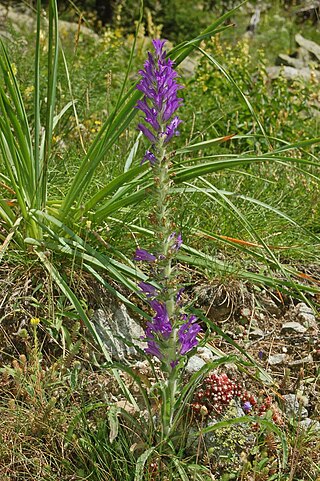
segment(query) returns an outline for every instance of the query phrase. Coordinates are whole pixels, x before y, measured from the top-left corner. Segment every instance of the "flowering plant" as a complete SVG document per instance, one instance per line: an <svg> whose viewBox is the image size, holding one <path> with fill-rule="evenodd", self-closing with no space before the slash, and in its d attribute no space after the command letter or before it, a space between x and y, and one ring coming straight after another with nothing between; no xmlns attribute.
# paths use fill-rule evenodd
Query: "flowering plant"
<svg viewBox="0 0 320 481"><path fill-rule="evenodd" d="M198 345L197 336L201 329L194 315L188 316L182 309L181 296L182 290L176 288L176 271L172 265L172 261L183 243L181 233L175 233L169 206L171 180L169 175L170 161L166 153L166 147L168 143L175 135L179 135L178 128L182 121L175 113L184 101L176 95L182 87L177 81L177 74L173 67L173 61L167 57L164 48L165 40L153 40L155 52L153 56L149 51L143 70L139 72L142 77L136 88L144 93L143 100L138 100L136 107L144 114L144 123L139 123L138 128L152 144L146 152L142 162L149 162L154 174L154 191L155 205L154 226L158 241L155 247L155 254L140 248L136 250L134 260L146 262L152 265L152 282L140 282L139 287L144 294L155 314L150 322L148 322L145 331L146 353L159 359L166 377L163 388L164 400L162 404L163 435L168 435L172 426L177 387L177 381L180 376L180 371L184 365L185 355Z"/></svg>

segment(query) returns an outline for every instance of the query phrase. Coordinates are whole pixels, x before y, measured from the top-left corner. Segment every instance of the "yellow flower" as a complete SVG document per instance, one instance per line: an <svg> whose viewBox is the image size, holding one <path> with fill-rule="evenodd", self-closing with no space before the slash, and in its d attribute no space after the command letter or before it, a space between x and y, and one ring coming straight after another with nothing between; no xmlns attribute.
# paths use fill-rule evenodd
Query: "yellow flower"
<svg viewBox="0 0 320 481"><path fill-rule="evenodd" d="M30 323L31 325L36 326L40 323L40 319L38 318L31 318Z"/></svg>

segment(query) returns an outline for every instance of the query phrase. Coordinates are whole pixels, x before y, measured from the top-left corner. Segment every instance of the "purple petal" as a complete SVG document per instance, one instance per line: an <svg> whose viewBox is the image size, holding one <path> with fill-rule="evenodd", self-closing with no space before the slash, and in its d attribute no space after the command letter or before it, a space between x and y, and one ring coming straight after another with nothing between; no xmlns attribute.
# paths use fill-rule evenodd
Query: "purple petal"
<svg viewBox="0 0 320 481"><path fill-rule="evenodd" d="M173 118L173 119L167 127L165 132L166 140L164 141L168 142L174 135L179 135L177 128L180 123L182 123L182 122L177 115L176 117Z"/></svg>
<svg viewBox="0 0 320 481"><path fill-rule="evenodd" d="M248 401L247 401L243 404L242 408L245 413L247 413L251 411L252 407L251 403Z"/></svg>
<svg viewBox="0 0 320 481"><path fill-rule="evenodd" d="M155 142L156 140L156 138L152 132L144 125L140 123L138 124L138 128L151 142Z"/></svg>
<svg viewBox="0 0 320 481"><path fill-rule="evenodd" d="M176 299L176 303L179 304L180 304L181 298L182 298L182 294L184 290L184 288L180 288L178 292L177 291Z"/></svg>
<svg viewBox="0 0 320 481"><path fill-rule="evenodd" d="M148 341L148 346L145 350L146 353L154 356L161 360L163 356L157 343L156 342L151 340L152 341Z"/></svg>
<svg viewBox="0 0 320 481"><path fill-rule="evenodd" d="M179 340L181 345L180 352L181 356L185 354L195 347L198 343L197 338L198 333L202 330L199 324L195 323L196 316L192 315L186 323L181 326L178 332Z"/></svg>
<svg viewBox="0 0 320 481"><path fill-rule="evenodd" d="M141 162L141 164L142 164L147 161L149 161L152 168L158 161L154 154L149 150L147 150Z"/></svg>
<svg viewBox="0 0 320 481"><path fill-rule="evenodd" d="M157 300L153 300L149 302L151 306L156 312L156 315L152 318L152 323L147 323L149 335L155 333L160 334L166 341L170 336L172 331L172 327L167 310L165 304Z"/></svg>
<svg viewBox="0 0 320 481"><path fill-rule="evenodd" d="M148 296L146 297L152 296L156 296L157 294L157 289L152 285L148 283L142 282L141 281L138 285L142 291L143 292Z"/></svg>
<svg viewBox="0 0 320 481"><path fill-rule="evenodd" d="M160 57L165 57L166 52L163 52L163 47L166 42L166 40L154 39L152 42L155 49L155 50L157 57L162 58Z"/></svg>
<svg viewBox="0 0 320 481"><path fill-rule="evenodd" d="M178 250L181 246L183 242L182 237L180 232L177 236L176 232L174 232L169 236L169 240L173 240L172 241L171 249L176 250Z"/></svg>
<svg viewBox="0 0 320 481"><path fill-rule="evenodd" d="M157 259L154 255L143 249L136 249L134 257L134 260L138 261L142 261L153 262Z"/></svg>

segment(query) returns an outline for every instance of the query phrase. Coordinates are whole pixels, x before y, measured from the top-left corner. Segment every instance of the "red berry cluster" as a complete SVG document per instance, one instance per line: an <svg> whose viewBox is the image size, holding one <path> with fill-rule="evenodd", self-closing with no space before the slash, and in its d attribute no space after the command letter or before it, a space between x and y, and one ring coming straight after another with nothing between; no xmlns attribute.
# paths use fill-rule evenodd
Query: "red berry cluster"
<svg viewBox="0 0 320 481"><path fill-rule="evenodd" d="M272 400L270 396L267 396L264 401L264 403L259 405L258 412L257 414L260 416L262 415L271 408Z"/></svg>
<svg viewBox="0 0 320 481"><path fill-rule="evenodd" d="M205 379L200 387L195 394L192 407L194 413L201 416L208 415L222 414L223 410L227 407L232 399L237 398L243 403L249 402L253 408L257 403L256 399L246 391L244 391L243 386L237 383L231 379L224 373L220 375L214 373Z"/></svg>

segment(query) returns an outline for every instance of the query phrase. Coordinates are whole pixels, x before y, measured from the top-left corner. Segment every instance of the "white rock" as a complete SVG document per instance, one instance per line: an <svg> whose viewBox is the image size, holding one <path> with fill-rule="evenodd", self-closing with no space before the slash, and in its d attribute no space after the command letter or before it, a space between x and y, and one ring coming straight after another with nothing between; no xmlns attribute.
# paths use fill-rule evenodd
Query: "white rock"
<svg viewBox="0 0 320 481"><path fill-rule="evenodd" d="M309 52L320 61L320 46L316 43L310 40L306 39L300 34L296 34L295 39L297 44L305 49Z"/></svg>
<svg viewBox="0 0 320 481"><path fill-rule="evenodd" d="M282 326L282 332L295 332L301 334L305 333L308 330L303 325L295 321L287 321L289 322L285 322Z"/></svg>
<svg viewBox="0 0 320 481"><path fill-rule="evenodd" d="M272 66L266 68L269 78L272 80L277 78L281 76L288 80L295 80L299 78L306 81L310 80L312 75L319 79L320 75L318 72L313 71L308 67L306 67L299 69L289 66Z"/></svg>
<svg viewBox="0 0 320 481"><path fill-rule="evenodd" d="M265 336L265 332L261 329L257 327L257 328L253 329L255 330L250 331L249 336L250 339L259 339L264 337Z"/></svg>
<svg viewBox="0 0 320 481"><path fill-rule="evenodd" d="M215 356L211 350L209 348L205 347L199 347L197 350L197 356L199 357L207 363L213 361L215 357Z"/></svg>
<svg viewBox="0 0 320 481"><path fill-rule="evenodd" d="M313 358L312 354L308 354L306 357L296 360L290 362L290 366L292 367L296 367L301 366L305 364L313 363Z"/></svg>
<svg viewBox="0 0 320 481"><path fill-rule="evenodd" d="M278 353L280 354L270 355L268 359L268 364L272 366L273 365L278 365L284 363L286 359L286 354L284 353Z"/></svg>
<svg viewBox="0 0 320 481"><path fill-rule="evenodd" d="M304 418L300 423L300 425L303 429L317 432L320 431L320 422L316 420L313 420L309 418Z"/></svg>
<svg viewBox="0 0 320 481"><path fill-rule="evenodd" d="M196 355L195 355L191 357L190 358L186 366L186 372L188 372L190 374L197 372L203 367L206 363L203 359Z"/></svg>
<svg viewBox="0 0 320 481"><path fill-rule="evenodd" d="M311 307L310 307L304 303L300 303L296 305L294 310L294 314L299 321L303 323L303 325L307 328L311 328L317 330L318 330L318 325L313 311Z"/></svg>
<svg viewBox="0 0 320 481"><path fill-rule="evenodd" d="M285 401L284 408L285 414L289 417L291 417L297 420L302 419L304 419L308 417L308 413L307 409L303 406L303 402L300 402L298 398L295 394L288 394L283 396L283 397Z"/></svg>
<svg viewBox="0 0 320 481"><path fill-rule="evenodd" d="M137 358L141 358L141 356L137 350L132 346L128 346L125 341L127 341L137 346L141 349L145 348L146 344L141 341L141 337L144 337L144 331L140 325L133 319L129 315L126 307L124 304L116 305L111 305L109 310L101 309L97 309L94 314L92 319L101 338L109 351L112 358L118 360L125 361L128 357Z"/></svg>

